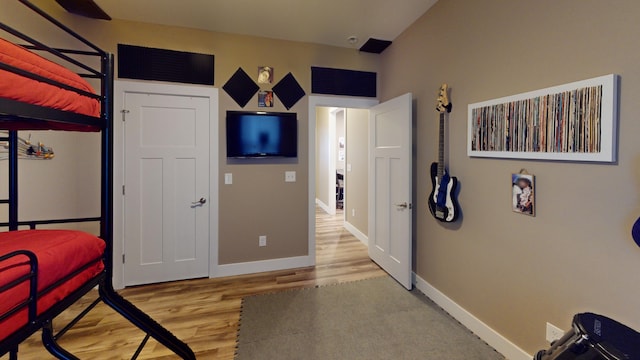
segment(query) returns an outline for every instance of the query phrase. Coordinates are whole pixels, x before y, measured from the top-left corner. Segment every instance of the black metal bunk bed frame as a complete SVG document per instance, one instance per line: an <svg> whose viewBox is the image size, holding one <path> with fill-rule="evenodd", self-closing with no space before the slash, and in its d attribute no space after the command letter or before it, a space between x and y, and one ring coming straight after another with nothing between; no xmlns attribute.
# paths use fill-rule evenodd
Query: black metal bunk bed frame
<svg viewBox="0 0 640 360"><path fill-rule="evenodd" d="M10 130L8 136L0 139L9 143L9 199L0 199L0 203L9 205L8 222L0 223L0 227L8 227L11 232L25 226L35 229L38 225L100 221L100 238L105 241L106 247L102 258L105 270L41 315L37 315L37 300L39 296L36 286L38 269L36 256L30 251L20 251L0 256L0 261L13 256L24 255L30 259L31 269L30 274L20 279L20 283L29 281L30 287L29 299L12 311L5 318L27 307L29 323L0 342L0 356L9 353L11 360L17 360L19 344L42 328L42 341L48 351L59 359L79 359L57 344L57 340L62 336L101 301L122 315L147 334L131 358L136 359L151 336L183 359L196 359L193 350L146 314L115 292L112 281L113 273L113 95L114 66L113 55L104 51L26 0L18 0L30 9L92 50L84 51L51 48L1 22L0 29L30 44L24 47L39 51L45 51L88 72L79 76L100 80L100 95L92 94L22 70L0 63L0 69L75 92L101 101L101 117L97 118L38 106L0 97L0 130L4 121L27 123L57 122L67 124L97 126L101 132L101 204L100 217L33 221L20 221L18 215L18 130ZM98 285L98 298L60 331L54 333L52 322L54 318L91 290ZM100 58L99 71L73 58L69 55L91 56ZM15 283L0 289L2 291L17 285ZM58 282L62 283L72 277L75 273Z"/></svg>

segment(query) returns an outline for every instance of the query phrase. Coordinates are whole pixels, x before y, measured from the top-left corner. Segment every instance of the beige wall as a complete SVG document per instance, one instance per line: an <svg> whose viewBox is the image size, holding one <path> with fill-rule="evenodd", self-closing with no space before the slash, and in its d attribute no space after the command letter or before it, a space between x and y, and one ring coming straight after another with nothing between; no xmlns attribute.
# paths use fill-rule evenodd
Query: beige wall
<svg viewBox="0 0 640 360"><path fill-rule="evenodd" d="M220 177L229 172L234 174L234 185L226 185L220 180L220 195L219 264L225 264L308 255L308 135L308 101L306 97L289 111L298 112L299 126L299 157L297 163L286 165L227 165L225 137L225 111L241 109L224 91L220 91L220 126L219 130L220 162ZM257 66L271 66L275 68L275 83L291 71L308 95L310 91L310 66L319 66L372 71L378 71L379 57L350 49L211 32L115 20L108 22L87 19L65 13L55 2L39 0L35 2L68 25L108 51L115 52L118 43L215 54L215 87L221 87L238 68L242 67L250 76L257 76ZM34 29L40 32L41 20L20 21L19 27L26 31ZM10 9L9 24L14 17L14 12L22 11L21 7L9 4L10 0L0 0L1 9ZM297 171L297 183L284 183L284 171ZM268 246L263 248L258 247L258 235L268 235ZM257 96L244 110L257 110ZM273 111L286 111L277 98ZM74 176L79 175L76 168L65 168L65 171L74 172Z"/></svg>
<svg viewBox="0 0 640 360"><path fill-rule="evenodd" d="M344 151L347 149L340 148L339 139L345 137L345 111L340 111L336 112L335 120L336 118L335 125L335 136L334 140L335 148L335 164L337 170L345 170L345 163L344 159L340 161L340 150Z"/></svg>
<svg viewBox="0 0 640 360"><path fill-rule="evenodd" d="M382 55L381 92L383 100L410 91L415 94L417 113L417 200L416 269L418 274L481 320L530 353L545 347L545 322L549 321L568 330L573 313L588 311L606 314L640 330L638 274L640 270L640 250L630 238L631 225L640 214L638 191L640 184L640 124L637 120L640 106L636 99L640 94L640 52L638 45L640 2L633 0L606 2L592 0L538 1L487 0L483 1L442 0L407 31ZM603 75L609 73L621 74L619 163L613 165L469 158L466 154L467 104ZM460 201L464 216L457 225L443 226L429 216L426 197L430 190L429 164L437 158L437 114L434 107L438 87L443 82L450 83L453 108L449 123L450 170L461 182ZM537 217L529 217L512 213L510 207L510 174L523 168L536 175Z"/></svg>
<svg viewBox="0 0 640 360"><path fill-rule="evenodd" d="M346 144L347 148L346 157L346 163L351 166L351 170L345 172L346 181L345 200L345 220L367 236L368 232L368 154L369 111L361 109L347 109L346 124Z"/></svg>
<svg viewBox="0 0 640 360"><path fill-rule="evenodd" d="M84 191L87 186L94 187L99 186L99 176L94 176L95 172L99 170L99 159L95 162L87 162L81 147L76 142L89 138L94 140L95 134L82 134L59 132L36 131L18 133L21 138L28 139L30 134L32 143L42 142L46 146L54 147L55 158L51 160L19 160L19 219L24 220L36 220L99 216L99 192L90 192ZM8 198L8 161L2 160L0 164L0 198ZM8 220L8 206L3 204L0 208L0 223Z"/></svg>
<svg viewBox="0 0 640 360"><path fill-rule="evenodd" d="M316 165L315 185L316 191L316 199L325 205L329 205L329 197L336 195L329 192L329 173L328 175L329 167L329 123L330 109L325 107L317 107L316 110Z"/></svg>

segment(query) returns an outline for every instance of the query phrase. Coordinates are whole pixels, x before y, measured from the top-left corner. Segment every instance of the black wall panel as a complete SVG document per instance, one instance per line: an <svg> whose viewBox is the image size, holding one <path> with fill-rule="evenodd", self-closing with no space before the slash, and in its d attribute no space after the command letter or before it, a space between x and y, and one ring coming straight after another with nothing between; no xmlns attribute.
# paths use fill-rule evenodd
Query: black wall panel
<svg viewBox="0 0 640 360"><path fill-rule="evenodd" d="M285 77L274 86L273 89L274 94L278 97L287 110L289 110L301 99L306 95L303 88L300 85L292 73L288 73Z"/></svg>
<svg viewBox="0 0 640 360"><path fill-rule="evenodd" d="M239 68L224 85L223 88L234 100L238 105L244 108L254 95L259 91L259 87L252 79L242 68Z"/></svg>
<svg viewBox="0 0 640 360"><path fill-rule="evenodd" d="M312 67L312 93L319 94L338 95L368 97L377 97L377 74L374 72L369 72L348 70L316 67Z"/></svg>
<svg viewBox="0 0 640 360"><path fill-rule="evenodd" d="M191 84L214 85L214 55L202 54L136 46L120 44L118 44L118 77L131 79L164 81Z"/></svg>

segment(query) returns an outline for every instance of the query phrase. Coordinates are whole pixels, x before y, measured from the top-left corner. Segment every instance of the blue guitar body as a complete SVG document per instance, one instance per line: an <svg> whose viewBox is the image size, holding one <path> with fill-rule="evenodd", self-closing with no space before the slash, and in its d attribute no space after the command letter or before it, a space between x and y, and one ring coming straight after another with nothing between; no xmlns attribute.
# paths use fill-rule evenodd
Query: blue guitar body
<svg viewBox="0 0 640 360"><path fill-rule="evenodd" d="M634 224L632 230L632 235L634 240L639 247L640 245L640 219L638 219Z"/></svg>
<svg viewBox="0 0 640 360"><path fill-rule="evenodd" d="M445 171L442 178L438 178L438 163L434 162L431 166L431 176L433 188L428 201L430 211L435 218L442 222L454 222L458 219L459 211L459 206L455 196L458 184L456 177L452 177Z"/></svg>
<svg viewBox="0 0 640 360"><path fill-rule="evenodd" d="M459 206L456 198L458 182L456 177L451 177L445 169L444 152L445 133L444 129L445 123L445 113L451 112L452 104L448 101L447 92L447 85L443 84L440 89L440 92L438 97L436 110L440 113L439 136L439 151L438 162L432 163L431 167L432 191L429 196L428 203L431 214L438 220L442 222L453 222L458 219L459 211Z"/></svg>

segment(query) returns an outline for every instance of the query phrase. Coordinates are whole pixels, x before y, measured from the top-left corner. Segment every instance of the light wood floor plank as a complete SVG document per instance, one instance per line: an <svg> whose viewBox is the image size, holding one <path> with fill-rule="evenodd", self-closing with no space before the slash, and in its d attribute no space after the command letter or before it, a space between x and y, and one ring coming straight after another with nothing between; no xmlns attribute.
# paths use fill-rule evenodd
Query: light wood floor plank
<svg viewBox="0 0 640 360"><path fill-rule="evenodd" d="M235 352L237 332L240 316L242 297L285 290L334 284L384 276L385 272L369 259L367 249L362 243L342 227L342 215L331 216L317 209L317 266L313 267L215 279L198 279L133 287L119 291L122 295L163 325L185 342L194 350L198 359L233 359ZM82 359L129 359L143 338L143 333L105 305L101 303L60 340L60 344ZM20 345L19 359L53 359L41 345L39 332ZM151 339L138 359L177 359L168 349ZM59 317L55 324L63 324L71 319L97 296L95 292L91 292ZM0 360L9 359L7 354Z"/></svg>

